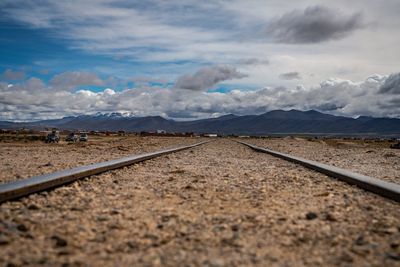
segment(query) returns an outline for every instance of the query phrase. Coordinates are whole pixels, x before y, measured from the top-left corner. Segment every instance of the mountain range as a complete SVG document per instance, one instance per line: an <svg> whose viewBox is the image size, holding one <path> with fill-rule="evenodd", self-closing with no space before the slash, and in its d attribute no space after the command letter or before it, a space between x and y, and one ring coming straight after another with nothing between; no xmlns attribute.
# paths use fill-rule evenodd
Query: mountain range
<svg viewBox="0 0 400 267"><path fill-rule="evenodd" d="M0 129L6 129L27 128L40 129L54 127L59 129L80 130L117 131L122 130L132 132L164 130L170 132L184 132L207 133L254 135L283 134L371 134L381 135L384 134L396 135L400 135L400 119L390 118L378 118L362 116L355 119L355 118L325 114L314 110L305 111L293 110L286 111L282 110L276 110L258 115L251 115L239 116L231 114L215 118L187 121L177 121L157 116L139 117L118 113L72 116L59 119L20 123L7 121L0 121Z"/></svg>

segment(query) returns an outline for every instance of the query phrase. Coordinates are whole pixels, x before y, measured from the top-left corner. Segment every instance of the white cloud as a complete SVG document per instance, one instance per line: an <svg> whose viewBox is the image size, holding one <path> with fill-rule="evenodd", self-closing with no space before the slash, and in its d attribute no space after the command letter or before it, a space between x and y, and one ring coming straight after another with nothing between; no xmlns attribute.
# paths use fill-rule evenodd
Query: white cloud
<svg viewBox="0 0 400 267"><path fill-rule="evenodd" d="M234 90L227 93L209 92L151 87L142 87L115 91L109 88L97 93L88 90L70 91L55 91L50 88L36 87L38 81L21 83L10 87L5 83L0 83L0 119L34 120L49 118L56 118L68 115L89 114L100 112L128 112L136 116L160 115L171 118L203 118L231 113L242 115L247 114L257 114L276 109L298 109L303 110L316 109L327 113L350 116L368 115L400 117L400 105L396 104L400 99L394 99L392 95L378 92L389 76L374 75L361 82L337 79L329 79L316 86L308 88L301 86L292 88L274 87L251 91Z"/></svg>

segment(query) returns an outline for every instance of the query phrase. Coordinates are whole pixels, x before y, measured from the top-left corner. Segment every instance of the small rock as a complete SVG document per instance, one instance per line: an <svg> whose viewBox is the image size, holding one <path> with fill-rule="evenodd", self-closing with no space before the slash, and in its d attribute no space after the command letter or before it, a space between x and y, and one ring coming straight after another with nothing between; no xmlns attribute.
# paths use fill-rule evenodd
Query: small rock
<svg viewBox="0 0 400 267"><path fill-rule="evenodd" d="M216 259L211 259L207 260L204 262L203 263L204 266L216 267L225 266L225 261L223 259L219 259L215 258Z"/></svg>
<svg viewBox="0 0 400 267"><path fill-rule="evenodd" d="M123 227L118 223L112 223L108 225L108 228L111 229L122 229Z"/></svg>
<svg viewBox="0 0 400 267"><path fill-rule="evenodd" d="M317 218L318 217L316 213L312 212L308 212L306 215L306 219L309 220L313 220Z"/></svg>
<svg viewBox="0 0 400 267"><path fill-rule="evenodd" d="M373 207L371 206L365 206L364 208L368 211L372 211L373 209Z"/></svg>
<svg viewBox="0 0 400 267"><path fill-rule="evenodd" d="M188 190L193 190L196 188L189 184L185 186L184 185L183 189Z"/></svg>
<svg viewBox="0 0 400 267"><path fill-rule="evenodd" d="M355 245L362 246L367 244L369 242L365 241L365 240L363 235L361 235L355 240L354 244L355 242Z"/></svg>
<svg viewBox="0 0 400 267"><path fill-rule="evenodd" d="M117 149L123 151L129 151L129 149L127 148L122 146L118 146Z"/></svg>
<svg viewBox="0 0 400 267"><path fill-rule="evenodd" d="M18 224L16 228L18 228L16 229L22 232L27 232L28 230L28 229L25 225L21 223L22 224Z"/></svg>
<svg viewBox="0 0 400 267"><path fill-rule="evenodd" d="M30 204L30 206L29 204L27 208L30 210L39 210L39 207L38 206L34 204Z"/></svg>
<svg viewBox="0 0 400 267"><path fill-rule="evenodd" d="M0 236L0 247L1 245L5 245L9 244L10 240L3 236Z"/></svg>
<svg viewBox="0 0 400 267"><path fill-rule="evenodd" d="M171 171L168 173L175 174L182 174L186 171L182 169L177 169L172 171Z"/></svg>
<svg viewBox="0 0 400 267"><path fill-rule="evenodd" d="M61 256L62 255L69 255L70 253L70 251L63 249L61 250L57 253L57 254Z"/></svg>
<svg viewBox="0 0 400 267"><path fill-rule="evenodd" d="M326 197L330 195L330 192L324 192L322 193L316 194L313 196L320 197Z"/></svg>
<svg viewBox="0 0 400 267"><path fill-rule="evenodd" d="M362 256L366 255L366 254L370 253L370 247L366 246L355 246L351 248L351 251L356 254Z"/></svg>
<svg viewBox="0 0 400 267"><path fill-rule="evenodd" d="M97 221L101 221L100 222L109 220L110 219L106 216L98 216L97 219Z"/></svg>
<svg viewBox="0 0 400 267"><path fill-rule="evenodd" d="M48 260L46 257L42 257L44 258L40 258L38 261L38 263L43 265L44 264L49 261Z"/></svg>
<svg viewBox="0 0 400 267"><path fill-rule="evenodd" d="M349 263L353 262L354 259L353 259L352 255L348 254L350 253L345 252L341 255L340 259L345 262L349 262Z"/></svg>
<svg viewBox="0 0 400 267"><path fill-rule="evenodd" d="M112 209L110 212L111 215L116 215L120 213L118 209Z"/></svg>
<svg viewBox="0 0 400 267"><path fill-rule="evenodd" d="M383 231L387 234L393 234L398 232L397 228L395 227L389 227L391 228L387 228Z"/></svg>
<svg viewBox="0 0 400 267"><path fill-rule="evenodd" d="M231 230L237 232L240 228L240 226L236 224L231 226Z"/></svg>
<svg viewBox="0 0 400 267"><path fill-rule="evenodd" d="M84 209L80 207L79 207L74 206L70 208L70 210L75 211L83 211Z"/></svg>
<svg viewBox="0 0 400 267"><path fill-rule="evenodd" d="M127 244L128 247L134 250L140 249L139 248L140 246L138 245L140 244L135 241L128 241Z"/></svg>
<svg viewBox="0 0 400 267"><path fill-rule="evenodd" d="M52 236L51 239L55 241L55 246L58 247L63 247L67 246L67 241L64 239L56 235Z"/></svg>
<svg viewBox="0 0 400 267"><path fill-rule="evenodd" d="M400 246L400 242L394 241L396 242L393 242L390 244L391 248L395 249L399 247Z"/></svg>
<svg viewBox="0 0 400 267"><path fill-rule="evenodd" d="M396 154L392 153L387 153L383 155L385 158L396 157Z"/></svg>
<svg viewBox="0 0 400 267"><path fill-rule="evenodd" d="M42 166L47 167L51 167L54 165L50 162L47 163Z"/></svg>
<svg viewBox="0 0 400 267"><path fill-rule="evenodd" d="M336 216L331 213L327 213L325 216L325 219L328 221L334 222L337 221Z"/></svg>
<svg viewBox="0 0 400 267"><path fill-rule="evenodd" d="M392 252L387 252L386 255L387 258L397 261L400 261L400 254Z"/></svg>

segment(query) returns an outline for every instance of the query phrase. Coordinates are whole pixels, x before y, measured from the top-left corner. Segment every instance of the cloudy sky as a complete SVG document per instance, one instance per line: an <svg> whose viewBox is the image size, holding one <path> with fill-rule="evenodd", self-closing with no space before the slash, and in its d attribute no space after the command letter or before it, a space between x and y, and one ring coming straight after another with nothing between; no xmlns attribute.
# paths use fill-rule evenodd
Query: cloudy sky
<svg viewBox="0 0 400 267"><path fill-rule="evenodd" d="M356 117L362 115L400 117L400 2L396 0L343 0L331 1L297 0L290 1L272 0L157 1L89 0L54 1L2 0L0 4L0 120L33 120L62 117L69 115L120 112L137 116L159 115L180 120L212 117L228 114L257 114L276 109L318 110L326 113Z"/></svg>

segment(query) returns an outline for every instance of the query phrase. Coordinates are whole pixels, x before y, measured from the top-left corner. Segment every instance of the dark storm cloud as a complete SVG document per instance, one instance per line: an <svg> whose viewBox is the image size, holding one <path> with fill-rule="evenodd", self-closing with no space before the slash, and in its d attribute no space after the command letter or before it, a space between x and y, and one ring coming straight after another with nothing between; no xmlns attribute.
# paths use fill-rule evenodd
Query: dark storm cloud
<svg viewBox="0 0 400 267"><path fill-rule="evenodd" d="M281 79L288 80L301 79L301 77L299 73L300 72L290 72L286 73L283 73L279 75L280 80Z"/></svg>
<svg viewBox="0 0 400 267"><path fill-rule="evenodd" d="M265 59L249 58L245 58L247 59L243 59L239 60L239 64L244 65L268 65L270 63L269 60Z"/></svg>
<svg viewBox="0 0 400 267"><path fill-rule="evenodd" d="M334 103L324 103L319 105L313 106L310 108L318 110L323 111L334 111L342 108L345 106L341 106Z"/></svg>
<svg viewBox="0 0 400 267"><path fill-rule="evenodd" d="M400 73L395 73L397 74L392 74L388 77L380 88L379 91L379 93L384 94L400 94Z"/></svg>
<svg viewBox="0 0 400 267"><path fill-rule="evenodd" d="M78 86L85 85L94 85L99 86L104 85L104 81L99 78L96 74L87 72L71 71L73 72L65 72L54 76L50 82L50 85L58 89L72 89Z"/></svg>
<svg viewBox="0 0 400 267"><path fill-rule="evenodd" d="M192 74L188 74L178 77L175 83L175 88L185 89L189 90L198 91L204 90L210 88L220 82L233 79L238 79L248 76L238 71L235 67L224 65L220 65L218 66L205 67Z"/></svg>
<svg viewBox="0 0 400 267"><path fill-rule="evenodd" d="M360 28L363 26L361 13L357 13L350 15L343 14L337 10L330 9L322 6L312 6L314 7L309 7L304 10L295 10L285 14L271 22L267 29L267 34L275 41L281 43L317 43L332 40L340 39L345 37L355 30Z"/></svg>

